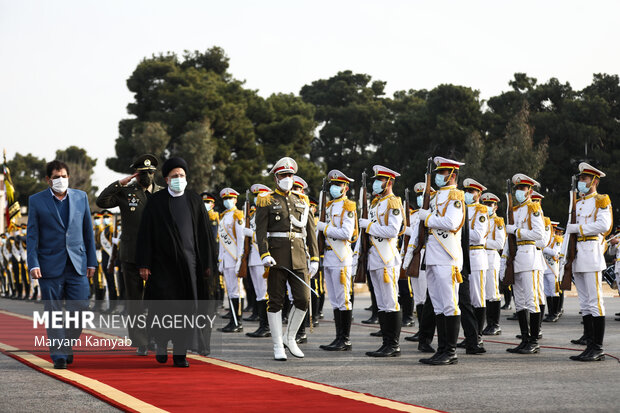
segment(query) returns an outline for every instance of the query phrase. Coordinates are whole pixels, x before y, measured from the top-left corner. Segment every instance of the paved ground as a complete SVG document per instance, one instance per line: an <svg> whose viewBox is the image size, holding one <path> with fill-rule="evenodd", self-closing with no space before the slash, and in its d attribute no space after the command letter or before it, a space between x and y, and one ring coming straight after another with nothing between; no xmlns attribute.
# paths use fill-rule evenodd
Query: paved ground
<svg viewBox="0 0 620 413"><path fill-rule="evenodd" d="M459 350L459 364L452 366L438 367L422 365L418 361L421 356L415 344L402 340L402 357L389 359L373 359L365 356L364 352L378 348L381 340L368 335L375 328L357 324L370 313L362 309L369 304L369 296L358 295L356 299L355 322L352 333L353 352L331 353L319 350L319 344L329 343L333 338L333 325L328 303L325 310L326 319L309 336L309 342L301 346L306 354L306 359L289 358L287 362L272 361L271 339L251 339L241 334L229 334L224 336L226 347L220 346L217 336L213 345L214 357L274 372L419 405L452 412L521 412L533 411L538 412L609 412L618 410L617 397L614 390L620 374L620 362L609 356L604 362L590 363L571 362L568 357L576 353L570 350L545 348L537 355L515 355L507 353L505 349L517 343L517 322L504 320L511 312L504 312L502 316L503 334L492 341L486 340L487 355L469 356ZM81 391L36 372L5 356L0 356L0 398L4 406L11 406L11 411L44 411L43 397L62 401L61 410L76 411L114 411L111 407ZM577 348L568 341L581 335L582 330L576 297L568 297L565 306L566 312L558 323L544 323L542 346ZM609 354L620 358L620 322L614 321L613 313L620 312L620 297L606 298L608 318L605 348ZM246 331L252 331L257 323L245 323ZM401 337L416 331L414 327L406 329ZM6 300L0 300L0 308L6 307Z"/></svg>

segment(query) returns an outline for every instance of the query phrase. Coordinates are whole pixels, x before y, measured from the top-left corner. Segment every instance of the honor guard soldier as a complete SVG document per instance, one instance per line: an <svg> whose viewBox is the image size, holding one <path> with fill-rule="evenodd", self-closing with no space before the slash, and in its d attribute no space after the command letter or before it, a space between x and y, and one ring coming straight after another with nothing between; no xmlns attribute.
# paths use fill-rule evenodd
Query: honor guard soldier
<svg viewBox="0 0 620 413"><path fill-rule="evenodd" d="M439 365L453 364L457 363L456 348L460 325L460 310L458 305L459 285L462 281L461 271L463 266L463 251L461 243L461 232L465 219L465 212L464 193L456 188L459 169L464 163L440 157L435 157L434 162L436 166L435 184L439 187L429 210L420 209L419 214L420 225L424 224L429 230L429 234L425 252L427 286L436 317L438 344L437 350L433 357L419 360L424 364Z"/></svg>
<svg viewBox="0 0 620 413"><path fill-rule="evenodd" d="M538 272L538 281L536 285L538 293L538 301L541 315L540 322L539 339L542 338L542 316L544 315L546 306L546 297L544 287L544 272L547 267L543 253L543 249L550 243L553 238L553 232L551 226L551 220L543 215L544 231L543 239L536 241L536 251L542 270ZM531 200L540 204L542 210L542 203L543 195L536 191L532 191Z"/></svg>
<svg viewBox="0 0 620 413"><path fill-rule="evenodd" d="M10 247L9 234L4 232L1 236L2 238L2 256L4 260L4 269L6 277L6 286L4 296L6 298L12 297L15 293L15 286L13 282L13 270Z"/></svg>
<svg viewBox="0 0 620 413"><path fill-rule="evenodd" d="M18 226L19 239L18 248L20 256L20 264L23 280L22 278L24 292L22 298L22 299L27 300L30 298L31 286L31 280L27 264L27 246L26 242L27 228L27 224L22 224Z"/></svg>
<svg viewBox="0 0 620 413"><path fill-rule="evenodd" d="M471 178L467 178L463 181L464 189L464 199L468 209L467 214L468 220L470 273L468 279L470 304L459 301L461 308L465 307L466 311L462 312L461 319L465 337L463 344L467 349L467 354L480 354L485 352L482 340L482 332L486 316L486 275L488 268L488 258L485 248L489 229L488 207L479 202L481 194L488 188ZM474 319L470 319L473 314Z"/></svg>
<svg viewBox="0 0 620 413"><path fill-rule="evenodd" d="M208 216L213 232L214 237L217 241L218 237L219 214L214 210L215 203L215 199L214 195L208 192L202 192L201 196L203 200L203 203L208 214Z"/></svg>
<svg viewBox="0 0 620 413"><path fill-rule="evenodd" d="M9 238L9 242L11 255L11 265L13 269L13 279L14 291L10 298L17 299L22 299L23 287L23 276L21 262L21 255L20 250L21 238L19 234L19 227L15 227L14 230Z"/></svg>
<svg viewBox="0 0 620 413"><path fill-rule="evenodd" d="M233 315L227 325L220 330L224 332L239 332L243 331L242 320L242 306L240 298L240 289L241 280L237 277L238 271L237 261L240 261L243 252L244 222L244 213L236 207L238 192L231 188L225 188L220 192L220 196L223 200L225 211L220 214L219 235L219 271L223 274L228 295L230 308Z"/></svg>
<svg viewBox="0 0 620 413"><path fill-rule="evenodd" d="M560 298L559 294L560 290L559 283L559 262L561 247L563 243L563 237L558 233L557 228L558 222L554 221L550 221L552 237L547 245L543 250L546 268L544 271L544 290L547 302L548 315L544 319L545 322L556 322L559 318L559 302Z"/></svg>
<svg viewBox="0 0 620 413"><path fill-rule="evenodd" d="M497 335L501 334L501 329L499 323L501 312L501 299L499 285L500 255L498 251L503 249L506 238L506 232L504 218L497 216L497 210L500 199L494 194L487 192L480 197L480 201L487 206L489 213L489 232L486 238L485 248L488 260L488 268L486 274L485 299L486 297L486 316L487 326L482 332L483 335Z"/></svg>
<svg viewBox="0 0 620 413"><path fill-rule="evenodd" d="M93 283L91 286L91 291L94 291L95 301L94 311L101 311L102 309L106 291L106 280L103 267L102 260L103 259L102 254L101 235L104 229L103 222L103 214L99 212L92 213L93 219L93 225L97 263L98 265L95 273L95 277L91 278Z"/></svg>
<svg viewBox="0 0 620 413"><path fill-rule="evenodd" d="M107 210L102 210L102 214L103 230L100 234L100 239L102 255L102 267L107 286L109 302L109 308L104 312L109 313L114 312L118 303L119 295L120 292L115 278L114 271L108 271L109 267L109 262L113 254L113 245L114 229L113 214Z"/></svg>
<svg viewBox="0 0 620 413"><path fill-rule="evenodd" d="M376 164L373 168L374 173L372 191L374 198L371 203L369 211L369 219L359 219L359 231L363 230L369 235L370 245L368 256L368 269L375 291L378 309L379 321L382 333L383 345L376 351L366 352L369 357L392 357L400 355L399 339L402 321L402 315L400 305L398 301L398 280L400 276L401 257L397 247L398 238L404 231L403 225L404 213L401 199L393 194L392 190L395 179L401 175L391 169Z"/></svg>
<svg viewBox="0 0 620 413"><path fill-rule="evenodd" d="M258 245L256 241L256 210L254 210L248 218L250 221L250 228L243 228L244 235L251 238L251 249L248 260L248 266L256 296L256 304L258 308L259 326L256 331L246 333L247 336L254 337L270 337L271 335L267 318L267 281L264 276L265 268L262 263L258 249ZM255 184L251 186L250 191L257 197L264 193L270 193L271 189L265 185L259 184Z"/></svg>
<svg viewBox="0 0 620 413"><path fill-rule="evenodd" d="M516 235L517 250L514 260L514 280L513 291L515 302L516 313L521 333L521 342L517 347L507 349L508 352L522 354L531 354L539 352L538 338L540 330L540 321L541 317L537 285L539 278L539 272L545 270L536 250L536 242L544 238L545 232L542 208L539 203L531 201L532 187L539 186L538 182L524 174L518 174L512 176L512 182L515 187L515 198L518 204L513 207L514 212L514 223L506 226L507 233Z"/></svg>
<svg viewBox="0 0 620 413"><path fill-rule="evenodd" d="M154 176L158 163L157 158L149 153L138 157L130 167L136 170L134 174L114 182L102 191L95 202L99 208L110 208L119 207L123 224L123 229L120 239L120 258L126 297L128 301L127 311L129 315L135 316L143 313L142 298L144 294L144 280L140 277L136 262L136 247L138 242L137 235L143 211L149 198L162 188L154 183ZM133 345L138 347L136 354L146 356L147 352L148 338L146 329L135 325L129 328L129 336Z"/></svg>
<svg viewBox="0 0 620 413"><path fill-rule="evenodd" d="M605 173L586 163L580 163L578 189L580 196L576 204L576 223L567 225L566 234L577 234L577 250L573 265L573 276L579 298L580 307L583 318L585 338L587 342L587 348L580 354L569 358L578 361L595 361L604 360L603 344L605 325L605 310L602 291L602 271L606 269L606 263L604 258L605 246L605 238L612 230L612 217L610 196L597 193L597 188L601 178L605 177Z"/></svg>
<svg viewBox="0 0 620 413"><path fill-rule="evenodd" d="M620 225L616 225L616 233L609 241L610 245L609 249L609 253L614 256L614 270L616 282L619 294L620 294ZM620 321L620 313L616 313L615 316L616 316L615 321Z"/></svg>
<svg viewBox="0 0 620 413"><path fill-rule="evenodd" d="M319 324L319 319L323 317L322 310L325 297L324 272L320 266L319 270L311 280L311 286L319 295L311 294L311 301L312 319L313 327L317 327ZM308 196L310 204L310 210L316 226L320 218L317 215L319 201L312 196ZM321 259L324 259L321 254ZM317 234L318 236L318 229Z"/></svg>
<svg viewBox="0 0 620 413"><path fill-rule="evenodd" d="M413 257L413 252L418 243L419 227L419 219L418 215L419 209L423 207L423 202L425 182L417 182L414 187L414 191L416 195L416 202L418 209L412 209L410 212L410 230L406 230L406 234L410 236L410 243L407 248L402 268L407 271ZM427 296L427 282L425 269L419 268L418 277L411 277L410 280L412 288L415 307L419 327L421 324L421 320L424 306ZM412 336L405 338L407 341L418 342L419 331ZM421 250L420 263L424 262L425 246ZM434 196L435 192L431 187L431 198Z"/></svg>
<svg viewBox="0 0 620 413"><path fill-rule="evenodd" d="M275 360L286 360L284 344L295 357L305 357L295 341L297 331L304 319L310 296L308 285L309 279L318 272L319 258L314 221L310 216L309 198L297 192L292 192L293 184L293 176L297 171L297 163L289 157L284 157L278 161L270 171L274 176L277 187L275 191L261 194L257 197L256 226L256 238L263 265L269 269L267 281L268 305L267 314L273 342ZM282 309L286 296L286 282L290 285L294 301L290 312L286 331L282 334Z"/></svg>
<svg viewBox="0 0 620 413"><path fill-rule="evenodd" d="M320 348L327 351L346 351L351 350L350 333L352 318L352 305L351 298L353 286L352 277L352 254L351 243L357 239L358 232L356 208L355 202L349 200L346 196L350 183L354 181L339 170L331 170L326 177L330 183L329 192L331 199L326 205L326 222L318 222L317 229L325 235L325 247L323 265L327 291L333 309L336 332L336 337L329 345L321 345Z"/></svg>

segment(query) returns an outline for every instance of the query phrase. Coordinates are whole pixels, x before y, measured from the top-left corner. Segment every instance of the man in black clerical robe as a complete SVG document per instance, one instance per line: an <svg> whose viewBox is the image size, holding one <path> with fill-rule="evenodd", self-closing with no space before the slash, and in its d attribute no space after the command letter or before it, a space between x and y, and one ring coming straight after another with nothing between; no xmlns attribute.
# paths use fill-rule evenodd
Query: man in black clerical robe
<svg viewBox="0 0 620 413"><path fill-rule="evenodd" d="M186 353L188 349L195 349L208 354L209 344L203 341L210 336L188 327L172 328L161 323L165 316L207 314L206 300L212 299L215 291L217 268L217 249L213 233L210 228L209 219L200 195L190 190L186 190L188 166L182 158L170 158L163 164L162 173L168 185L167 189L153 194L143 213L138 235L137 252L137 259L140 275L146 282L144 298L147 302L149 313L147 324L157 344L156 360L164 364L167 360L167 344L172 339L174 365L178 367L188 367Z"/></svg>

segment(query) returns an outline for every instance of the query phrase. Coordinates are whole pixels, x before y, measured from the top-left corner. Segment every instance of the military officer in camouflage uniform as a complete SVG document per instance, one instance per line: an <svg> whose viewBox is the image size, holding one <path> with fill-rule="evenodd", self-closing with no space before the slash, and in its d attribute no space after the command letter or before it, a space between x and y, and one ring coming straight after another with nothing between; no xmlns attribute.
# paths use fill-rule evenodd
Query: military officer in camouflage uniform
<svg viewBox="0 0 620 413"><path fill-rule="evenodd" d="M310 209L308 197L298 192L292 192L293 176L297 171L297 163L288 156L279 160L272 169L277 187L274 192L266 192L257 197L256 226L256 238L262 263L269 269L267 286L268 300L267 314L274 347L274 359L279 360L286 360L284 344L295 357L304 357L295 340L297 331L304 319L308 306L310 291L307 285L310 279L318 270L319 258L314 221L310 215ZM289 316L287 328L283 336L281 312L286 295L286 282L290 284L294 301Z"/></svg>
<svg viewBox="0 0 620 413"><path fill-rule="evenodd" d="M120 207L123 230L121 236L120 258L128 304L127 312L131 315L142 314L143 308L139 302L143 299L144 281L140 276L136 263L136 256L137 235L143 210L148 200L153 193L161 189L154 181L154 176L158 163L156 156L146 154L138 157L131 167L135 169L135 173L113 183L103 190L96 200L96 204L101 208L107 208ZM135 326L129 328L129 336L133 345L138 347L137 355L147 355L148 338L146 330Z"/></svg>

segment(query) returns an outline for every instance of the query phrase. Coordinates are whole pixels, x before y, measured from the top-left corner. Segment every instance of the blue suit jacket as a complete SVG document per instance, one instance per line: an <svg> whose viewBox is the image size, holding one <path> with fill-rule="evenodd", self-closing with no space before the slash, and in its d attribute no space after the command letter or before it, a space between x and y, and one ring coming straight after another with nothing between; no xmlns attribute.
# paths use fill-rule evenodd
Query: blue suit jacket
<svg viewBox="0 0 620 413"><path fill-rule="evenodd" d="M77 273L81 275L86 275L87 267L97 267L97 262L93 229L88 198L84 191L73 189L68 189L68 198L62 202L69 202L69 216L67 228L63 223L60 215L54 203L53 196L50 188L29 197L27 240L27 252L28 268L40 267L42 278L54 278L62 275L68 256L73 264Z"/></svg>

